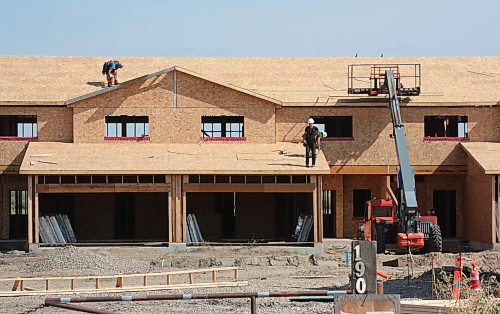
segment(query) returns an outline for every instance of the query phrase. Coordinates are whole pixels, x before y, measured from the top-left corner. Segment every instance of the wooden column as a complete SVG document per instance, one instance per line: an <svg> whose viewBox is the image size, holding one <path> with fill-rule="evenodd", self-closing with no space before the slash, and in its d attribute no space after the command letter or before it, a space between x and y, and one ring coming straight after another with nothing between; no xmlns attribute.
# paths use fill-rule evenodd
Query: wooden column
<svg viewBox="0 0 500 314"><path fill-rule="evenodd" d="M181 197L182 205L182 216L181 220L182 224L182 241L183 243L187 242L187 235L186 237L187 231L187 209L186 198L187 198L185 189L184 188L184 184L188 182L189 178L186 174L182 176L181 188L181 192L182 198Z"/></svg>
<svg viewBox="0 0 500 314"><path fill-rule="evenodd" d="M339 175L339 182L338 186L336 190L336 194L335 215L335 229L336 237L339 238L343 238L344 234L343 233L343 228L344 206L344 175Z"/></svg>
<svg viewBox="0 0 500 314"><path fill-rule="evenodd" d="M172 238L173 236L172 242L179 243L183 242L183 206L182 202L183 198L182 193L182 175L172 175L171 192L172 190L172 201L171 199L172 206L171 210L172 212Z"/></svg>
<svg viewBox="0 0 500 314"><path fill-rule="evenodd" d="M173 203L172 201L173 189L174 188L172 182L173 182L172 177L171 175L166 175L166 182L170 182L170 189L168 193L168 214L167 218L168 230L168 243L173 242L173 217L172 213L173 213L172 209Z"/></svg>
<svg viewBox="0 0 500 314"><path fill-rule="evenodd" d="M322 176L318 176L317 182L317 186L318 212L318 240L319 242L323 242L323 191L322 180Z"/></svg>
<svg viewBox="0 0 500 314"><path fill-rule="evenodd" d="M182 242L182 237L183 239L182 232L182 191L181 176L177 174L176 179L176 225L177 223L176 230L176 242Z"/></svg>
<svg viewBox="0 0 500 314"><path fill-rule="evenodd" d="M318 211L317 192L318 188L317 187L317 176L315 175L311 175L311 180L315 185L315 187L313 191L313 228L314 242L318 242Z"/></svg>
<svg viewBox="0 0 500 314"><path fill-rule="evenodd" d="M32 180L33 178L30 174L28 177L27 206L27 222L28 224L27 229L28 235L27 233L27 238L28 244L32 244L33 242L33 184Z"/></svg>
<svg viewBox="0 0 500 314"><path fill-rule="evenodd" d="M34 176L33 190L34 194L33 202L34 210L34 218L33 216L34 224L34 237L35 241L34 241L37 245L39 242L39 200L37 186L38 180L38 176Z"/></svg>

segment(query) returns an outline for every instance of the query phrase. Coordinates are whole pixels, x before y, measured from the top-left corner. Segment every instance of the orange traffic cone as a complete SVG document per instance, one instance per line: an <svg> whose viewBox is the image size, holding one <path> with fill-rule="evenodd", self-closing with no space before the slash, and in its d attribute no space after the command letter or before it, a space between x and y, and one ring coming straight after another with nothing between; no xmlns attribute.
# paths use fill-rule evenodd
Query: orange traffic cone
<svg viewBox="0 0 500 314"><path fill-rule="evenodd" d="M477 265L473 257L472 262L472 270L470 276L470 283L471 291L473 295L478 295L480 291L480 284L479 273L476 269Z"/></svg>
<svg viewBox="0 0 500 314"><path fill-rule="evenodd" d="M460 296L460 287L462 271L462 262L461 257L462 256L458 255L456 261L454 275L452 289L452 296L454 300L459 300Z"/></svg>

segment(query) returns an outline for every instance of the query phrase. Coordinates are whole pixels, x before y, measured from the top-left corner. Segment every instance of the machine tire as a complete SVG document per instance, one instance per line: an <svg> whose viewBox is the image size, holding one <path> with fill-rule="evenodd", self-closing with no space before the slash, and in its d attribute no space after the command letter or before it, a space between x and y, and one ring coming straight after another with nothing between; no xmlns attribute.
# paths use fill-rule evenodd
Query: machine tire
<svg viewBox="0 0 500 314"><path fill-rule="evenodd" d="M383 226L375 226L375 233L377 244L377 252L378 254L383 253L385 253L386 241L385 232Z"/></svg>
<svg viewBox="0 0 500 314"><path fill-rule="evenodd" d="M429 242L429 251L432 252L442 252L442 237L441 230L439 225L433 225L430 227Z"/></svg>

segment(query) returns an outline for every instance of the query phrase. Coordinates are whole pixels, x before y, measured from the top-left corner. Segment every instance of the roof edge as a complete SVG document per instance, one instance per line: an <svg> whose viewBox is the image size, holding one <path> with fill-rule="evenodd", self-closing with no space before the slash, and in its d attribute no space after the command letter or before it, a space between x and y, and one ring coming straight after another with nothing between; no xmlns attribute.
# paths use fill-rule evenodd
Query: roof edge
<svg viewBox="0 0 500 314"><path fill-rule="evenodd" d="M496 175L500 174L500 169L496 170L486 169L484 167L474 156L469 150L466 145L471 143L462 143L461 141L460 145L466 153L474 162L483 172L486 175ZM475 143L497 143L495 142L472 142Z"/></svg>
<svg viewBox="0 0 500 314"><path fill-rule="evenodd" d="M0 106L21 106L25 105L36 106L65 106L67 102L63 101L20 101L16 100L14 101L10 100L6 101L1 101L0 99Z"/></svg>
<svg viewBox="0 0 500 314"><path fill-rule="evenodd" d="M205 76L193 71L178 66L174 66L169 68L134 78L124 82L119 85L110 87L89 93L67 100L64 104L67 105L71 105L80 101L100 95L119 89L126 85L130 84L132 82L143 79L146 79L174 71L178 71L225 87L247 94L251 96L256 97L275 104L281 107L282 103L281 101L264 95L256 92L233 85L228 83L224 83L214 79Z"/></svg>

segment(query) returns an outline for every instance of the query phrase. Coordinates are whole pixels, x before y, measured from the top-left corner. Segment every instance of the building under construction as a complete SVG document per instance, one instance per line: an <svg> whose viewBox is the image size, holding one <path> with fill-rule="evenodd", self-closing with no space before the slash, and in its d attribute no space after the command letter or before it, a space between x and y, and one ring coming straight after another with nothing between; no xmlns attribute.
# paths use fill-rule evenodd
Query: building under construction
<svg viewBox="0 0 500 314"><path fill-rule="evenodd" d="M373 73L360 71L354 64L400 64L400 83L410 91L400 99L402 117L406 127L410 161L414 168L419 211L423 214L436 212L444 238L462 240L474 248L490 248L499 242L500 162L500 57L364 58L123 58L125 67L119 71L120 85L106 88L100 69L106 58L88 57L4 57L0 58L0 237L3 242L22 240L34 246L41 244L39 217L60 214L68 216L79 244L133 243L190 243L186 217L194 213L205 242L212 243L279 243L298 242L294 235L299 217L312 217L311 233L301 242L321 243L324 238L354 238L363 220L366 202L374 197L388 198L396 185L397 159L387 98L369 90L374 78ZM305 167L305 151L301 141L307 121L310 116L327 136L322 138L316 168Z"/></svg>

